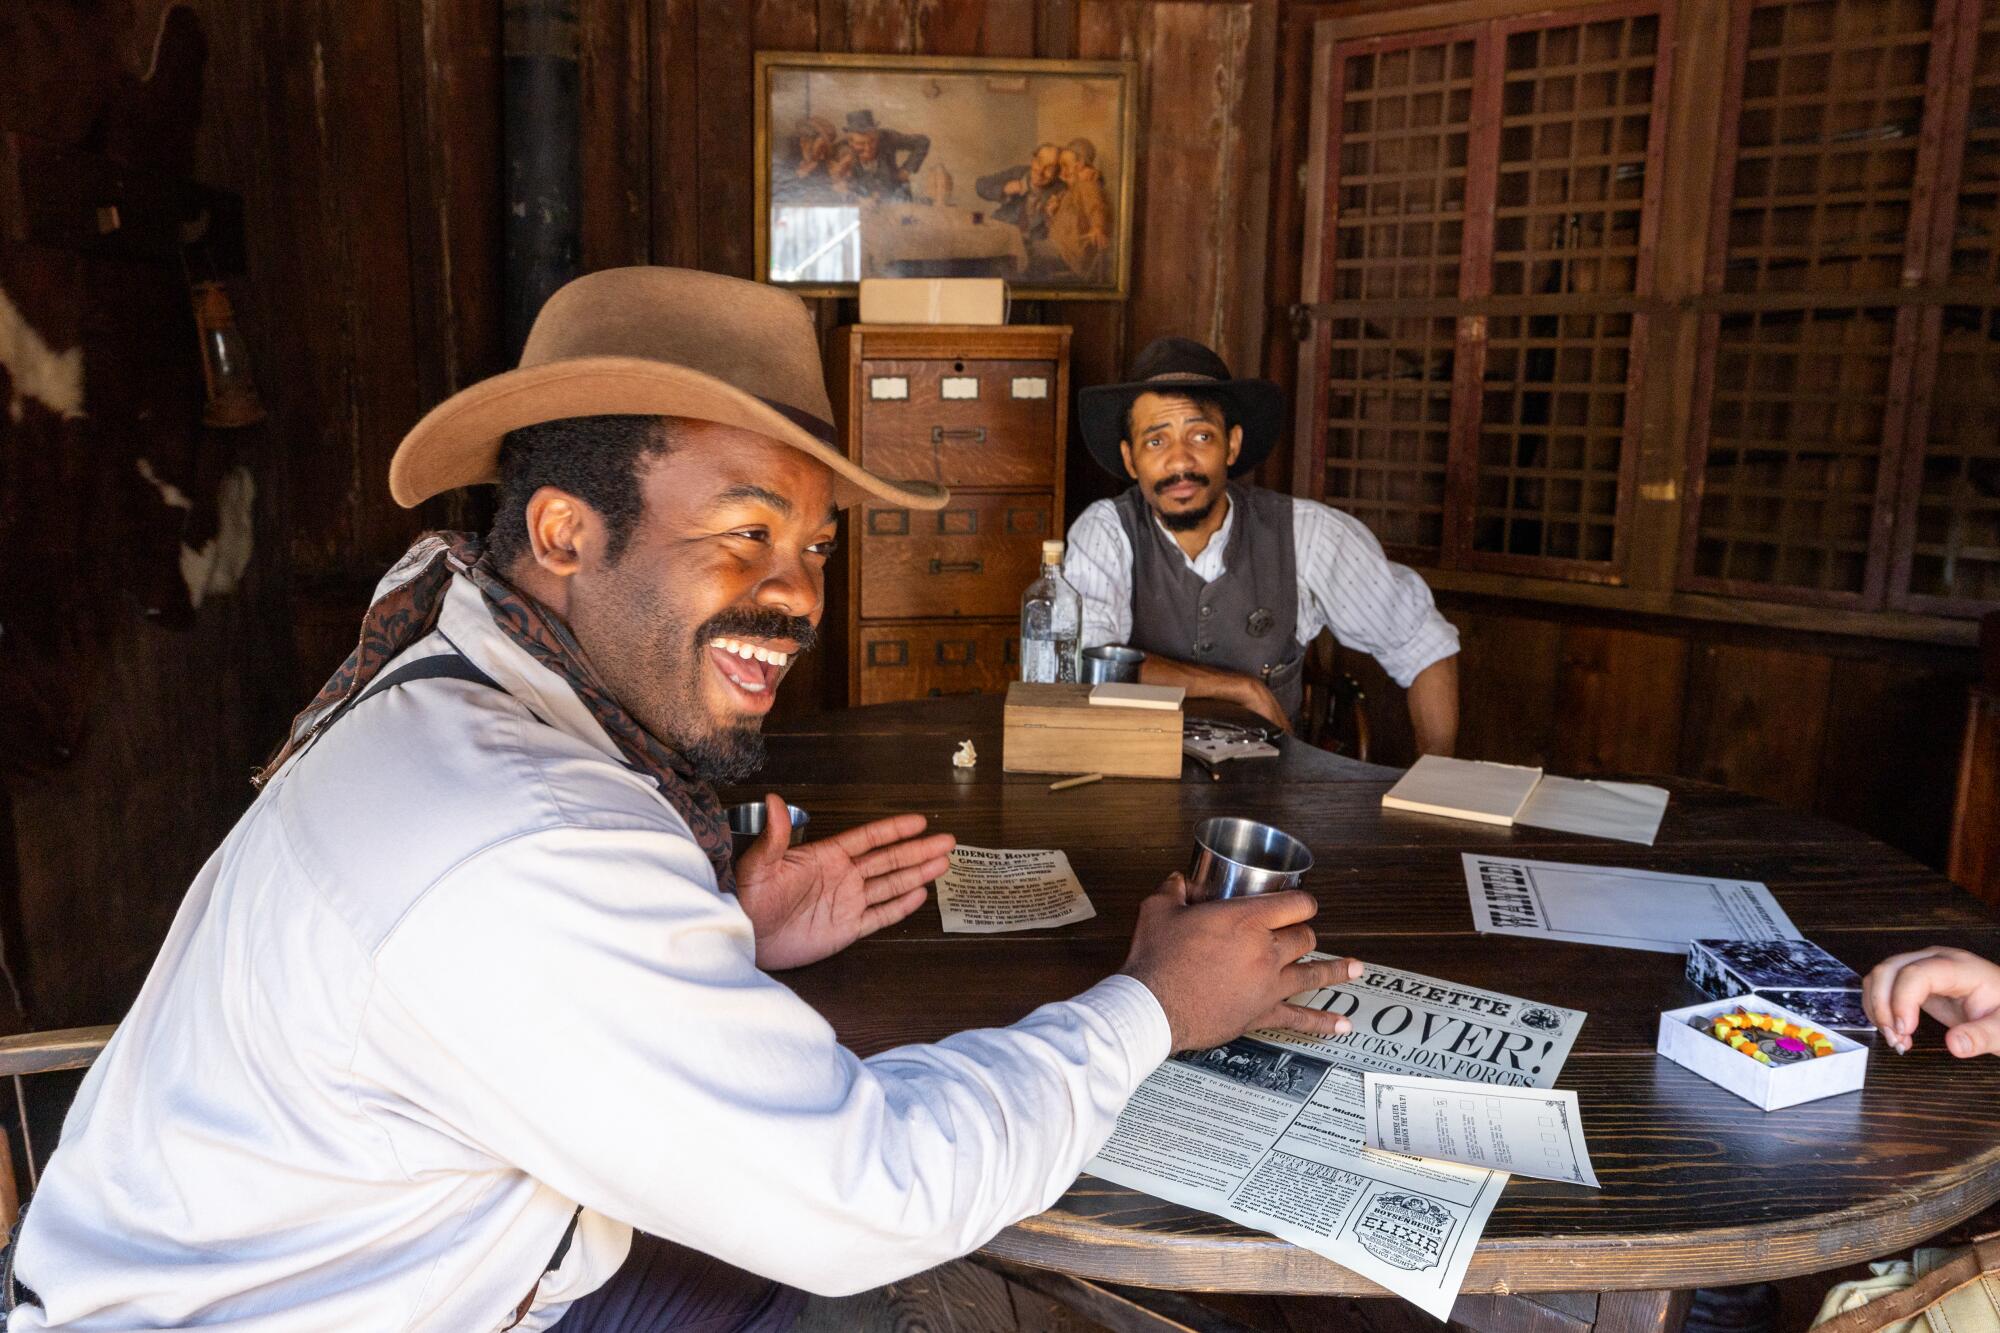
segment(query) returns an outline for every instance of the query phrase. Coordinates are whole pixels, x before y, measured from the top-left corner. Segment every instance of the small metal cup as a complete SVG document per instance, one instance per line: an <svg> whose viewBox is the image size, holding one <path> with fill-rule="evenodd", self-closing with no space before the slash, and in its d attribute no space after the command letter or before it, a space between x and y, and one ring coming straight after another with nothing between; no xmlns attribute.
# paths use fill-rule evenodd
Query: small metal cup
<svg viewBox="0 0 2000 1333"><path fill-rule="evenodd" d="M1092 684L1109 682L1130 683L1137 682L1141 665L1145 659L1145 653L1125 646L1106 645L1086 649L1081 654L1080 675L1082 682Z"/></svg>
<svg viewBox="0 0 2000 1333"><path fill-rule="evenodd" d="M1188 875L1190 901L1241 897L1296 888L1312 865L1312 854L1302 842L1274 827L1243 818L1219 817L1203 820L1196 828L1196 848Z"/></svg>
<svg viewBox="0 0 2000 1333"><path fill-rule="evenodd" d="M740 856L764 833L767 821L766 804L762 801L740 803L729 807L726 813L732 836L735 855ZM810 818L808 812L796 806L787 804L791 824L790 844L795 846L803 841L805 828Z"/></svg>

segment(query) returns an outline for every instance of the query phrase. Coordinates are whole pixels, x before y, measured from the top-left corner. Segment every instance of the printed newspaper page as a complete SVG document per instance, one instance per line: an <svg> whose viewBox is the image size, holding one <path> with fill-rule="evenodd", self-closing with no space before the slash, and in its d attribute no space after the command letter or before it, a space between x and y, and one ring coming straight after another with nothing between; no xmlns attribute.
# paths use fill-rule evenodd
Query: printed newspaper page
<svg viewBox="0 0 2000 1333"><path fill-rule="evenodd" d="M1179 1053L1148 1078L1129 1102L1113 1136L1085 1169L1099 1177L1275 1234L1364 1275L1441 1319L1448 1316L1477 1241L1508 1177L1505 1173L1367 1149L1364 1074L1370 1070L1537 1088L1551 1087L1585 1018L1583 1013L1371 964L1362 979L1295 998L1300 1004L1348 1016L1354 1031L1328 1040L1264 1030L1211 1050Z"/></svg>

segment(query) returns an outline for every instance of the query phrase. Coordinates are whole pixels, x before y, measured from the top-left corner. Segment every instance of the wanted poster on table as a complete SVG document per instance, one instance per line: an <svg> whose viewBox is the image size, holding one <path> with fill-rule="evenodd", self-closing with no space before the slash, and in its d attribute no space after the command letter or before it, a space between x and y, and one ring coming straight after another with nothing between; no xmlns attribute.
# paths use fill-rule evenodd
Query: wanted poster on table
<svg viewBox="0 0 2000 1333"><path fill-rule="evenodd" d="M1369 1149L1363 1077L1369 1072L1440 1077L1506 1087L1551 1087L1585 1019L1584 1013L1372 964L1361 979L1294 998L1297 1003L1349 1017L1354 1031L1341 1038L1317 1038L1276 1030L1259 1031L1212 1050L1177 1053L1144 1082L1129 1102L1110 1140L1084 1170L1105 1179L1268 1232L1341 1263L1443 1320L1457 1297L1472 1252L1509 1176L1504 1172Z"/></svg>
<svg viewBox="0 0 2000 1333"><path fill-rule="evenodd" d="M1483 934L1503 934L1686 955L1694 939L1781 940L1803 938L1765 884L1696 874L1675 874L1465 853L1462 860L1475 927Z"/></svg>

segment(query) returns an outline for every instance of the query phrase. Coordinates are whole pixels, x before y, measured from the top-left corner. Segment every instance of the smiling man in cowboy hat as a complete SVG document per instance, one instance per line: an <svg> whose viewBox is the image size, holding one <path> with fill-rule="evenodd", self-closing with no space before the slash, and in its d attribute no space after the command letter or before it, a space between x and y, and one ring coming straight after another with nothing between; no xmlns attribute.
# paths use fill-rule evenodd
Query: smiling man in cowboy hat
<svg viewBox="0 0 2000 1333"><path fill-rule="evenodd" d="M1353 517L1310 500L1277 494L1242 482L1276 445L1283 409L1282 392L1270 381L1234 378L1214 351L1189 339L1166 337L1141 351L1125 383L1087 388L1080 395L1081 430L1093 460L1133 484L1120 497L1090 505L1070 529L1064 571L1084 602L1082 645L1125 644L1147 652L1142 680L1186 687L1191 697L1230 699L1290 728L1301 709L1305 647L1325 627L1344 645L1371 653L1406 691L1419 752L1450 754L1457 731L1457 633L1437 612L1428 588L1413 570L1387 561L1372 534Z"/></svg>
<svg viewBox="0 0 2000 1333"><path fill-rule="evenodd" d="M194 883L140 997L84 1083L20 1233L10 1329L436 1330L625 1333L784 1327L806 1289L851 1292L934 1266L1052 1202L1109 1134L1126 1097L1171 1049L1211 1046L1272 1022L1329 1034L1346 1020L1290 1007L1283 997L1359 974L1348 961L1310 961L1312 900L1300 893L1189 906L1178 875L1143 903L1123 972L1016 1024L859 1060L771 971L815 961L916 910L952 843L905 814L788 849L782 800L763 843L736 859L711 782L754 767L760 722L794 657L813 643L836 508L864 497L936 509L943 492L871 476L836 450L811 316L797 298L771 287L672 269L626 269L579 278L547 302L516 369L457 394L417 424L391 462L392 494L408 506L450 487L498 481L500 507L487 543L465 533L426 537L384 578L353 655L296 723L254 804Z"/></svg>

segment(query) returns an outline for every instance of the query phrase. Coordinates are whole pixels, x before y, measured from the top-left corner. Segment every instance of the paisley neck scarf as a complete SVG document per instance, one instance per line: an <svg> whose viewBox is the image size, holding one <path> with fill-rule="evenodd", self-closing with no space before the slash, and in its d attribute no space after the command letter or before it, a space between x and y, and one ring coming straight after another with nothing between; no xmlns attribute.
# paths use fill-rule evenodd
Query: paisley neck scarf
<svg viewBox="0 0 2000 1333"><path fill-rule="evenodd" d="M631 767L655 780L665 799L683 818L714 867L720 890L734 892L732 840L718 796L711 785L695 777L685 760L632 717L603 684L565 624L539 602L503 581L488 559L479 536L459 531L426 534L393 566L364 617L357 647L291 725L286 742L253 780L260 788L341 714L343 705L360 697L384 666L436 626L453 575L465 575L481 592L497 626L534 659L563 679L576 693Z"/></svg>

